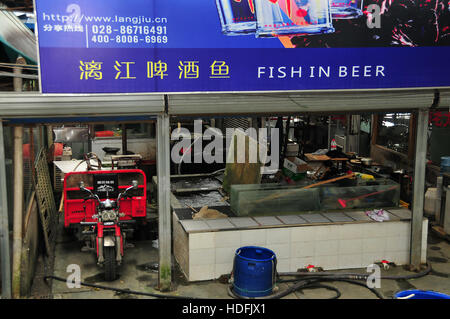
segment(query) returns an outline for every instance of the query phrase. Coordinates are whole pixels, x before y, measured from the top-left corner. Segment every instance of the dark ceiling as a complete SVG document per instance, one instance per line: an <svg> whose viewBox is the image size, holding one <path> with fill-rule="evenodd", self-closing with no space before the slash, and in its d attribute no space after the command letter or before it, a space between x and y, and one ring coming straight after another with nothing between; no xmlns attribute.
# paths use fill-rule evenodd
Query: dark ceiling
<svg viewBox="0 0 450 319"><path fill-rule="evenodd" d="M14 8L18 10L29 11L33 11L33 0L0 0L0 1L10 8Z"/></svg>

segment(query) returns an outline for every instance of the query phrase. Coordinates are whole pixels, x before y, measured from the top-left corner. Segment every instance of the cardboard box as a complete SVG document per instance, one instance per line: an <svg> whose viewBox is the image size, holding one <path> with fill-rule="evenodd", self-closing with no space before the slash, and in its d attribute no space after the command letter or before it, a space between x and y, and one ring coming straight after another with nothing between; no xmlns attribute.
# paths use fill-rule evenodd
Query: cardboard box
<svg viewBox="0 0 450 319"><path fill-rule="evenodd" d="M283 172L285 176L287 176L293 180L298 180L303 178L306 176L306 172L311 169L310 168L306 162L296 157L289 157L284 159Z"/></svg>
<svg viewBox="0 0 450 319"><path fill-rule="evenodd" d="M293 172L294 173L306 172L309 168L308 164L304 161L296 157L286 157L284 161L284 167Z"/></svg>

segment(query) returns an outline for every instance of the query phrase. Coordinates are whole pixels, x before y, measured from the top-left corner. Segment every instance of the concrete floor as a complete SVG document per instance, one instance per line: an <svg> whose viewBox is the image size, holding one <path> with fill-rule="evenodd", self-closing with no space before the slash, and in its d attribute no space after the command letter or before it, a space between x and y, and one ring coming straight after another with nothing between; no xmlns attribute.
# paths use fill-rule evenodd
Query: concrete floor
<svg viewBox="0 0 450 319"><path fill-rule="evenodd" d="M151 293L160 293L156 290L158 274L155 269L158 259L158 250L152 247L152 241L134 241L135 247L126 249L124 263L120 271L120 277L112 282L104 282L102 278L102 269L96 265L94 253L79 251L82 245L60 230L56 247L56 254L54 270L54 275L65 278L69 275L66 267L71 264L78 264L81 268L81 277L84 282L119 288ZM398 290L414 289L433 290L450 294L450 245L447 241L437 238L430 230L428 241L428 259L432 266L433 270L430 274L422 278L406 280L382 280L380 291L385 298L391 298ZM230 298L227 293L227 285L216 281L201 282L188 284L175 266L173 272L174 276L173 285L175 290L168 294L172 295L201 298L225 299ZM65 283L53 280L51 296L56 299L106 299L149 298L153 297L117 293L113 291L85 287L69 289ZM341 299L373 299L377 297L367 289L342 282L332 282L331 285L339 289L342 294ZM285 297L287 299L320 299L334 297L334 292L323 289L311 289L302 291L298 291ZM404 275L412 273L398 266L381 273L388 275ZM339 272L352 272L365 273L365 269L356 269ZM286 289L286 283L279 283L277 289L282 290Z"/></svg>

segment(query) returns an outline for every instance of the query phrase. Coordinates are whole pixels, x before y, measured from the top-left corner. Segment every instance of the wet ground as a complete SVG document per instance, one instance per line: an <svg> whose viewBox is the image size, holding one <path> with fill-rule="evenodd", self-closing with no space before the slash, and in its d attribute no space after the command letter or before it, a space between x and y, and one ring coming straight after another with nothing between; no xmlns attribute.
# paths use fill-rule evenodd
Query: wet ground
<svg viewBox="0 0 450 319"><path fill-rule="evenodd" d="M171 181L171 187L172 191L187 189L216 189L221 188L222 184L217 178L211 177L184 177L183 179L179 179L175 178Z"/></svg>
<svg viewBox="0 0 450 319"><path fill-rule="evenodd" d="M120 269L120 275L115 281L107 282L103 279L103 270L96 265L95 261L94 252L81 252L82 245L60 229L56 250L56 257L54 263L54 275L65 278L69 275L67 267L74 264L80 266L82 282L123 289L123 293L90 287L68 288L67 283L53 280L51 286L45 285L42 271L38 271L34 284L32 298L77 299L117 299L140 298L154 298L149 296L135 295L125 290L156 294L161 293L157 290L158 280L158 251L152 240L133 240L134 247L126 249L124 262ZM401 290L412 289L432 290L450 294L450 245L447 241L437 237L430 230L428 241L428 260L433 269L430 274L424 277L415 279L381 280L381 288L377 289L385 298L392 298L395 293ZM173 290L170 295L200 298L209 298L220 299L231 298L227 292L228 284L222 283L218 280L205 282L187 283L175 264L173 271ZM341 299L372 299L377 297L366 288L349 284L344 282L334 282L328 284L337 288L341 293ZM285 297L287 299L315 299L330 298L334 296L335 292L320 288L298 291ZM400 266L381 271L383 275L395 276L413 274ZM336 272L366 273L366 269L341 270ZM293 283L279 283L277 288L280 292Z"/></svg>
<svg viewBox="0 0 450 319"><path fill-rule="evenodd" d="M218 191L211 191L209 192L201 192L185 194L177 194L176 197L182 207L196 207L211 206L209 207L216 206L228 206L228 203L226 203L222 194Z"/></svg>

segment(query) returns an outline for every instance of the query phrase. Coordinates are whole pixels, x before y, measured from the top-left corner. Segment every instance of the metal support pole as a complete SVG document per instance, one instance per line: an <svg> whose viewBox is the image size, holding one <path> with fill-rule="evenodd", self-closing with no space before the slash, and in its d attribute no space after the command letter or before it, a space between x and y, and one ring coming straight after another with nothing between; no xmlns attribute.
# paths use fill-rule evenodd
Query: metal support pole
<svg viewBox="0 0 450 319"><path fill-rule="evenodd" d="M13 298L20 298L21 263L23 230L23 207L24 203L23 188L23 126L14 127L14 210L13 233L13 266L12 289Z"/></svg>
<svg viewBox="0 0 450 319"><path fill-rule="evenodd" d="M416 143L414 177L413 198L412 212L411 231L410 262L411 260L411 268L416 270L420 269L422 248L423 216L425 184L426 159L428 128L428 109L420 109L418 113Z"/></svg>
<svg viewBox="0 0 450 319"><path fill-rule="evenodd" d="M327 148L330 149L331 141L332 137L331 139L331 132L332 118L330 115L328 118L328 139Z"/></svg>
<svg viewBox="0 0 450 319"><path fill-rule="evenodd" d="M24 197L23 178L24 174L23 161L23 136L24 130L23 126L14 127L14 203L13 236L13 240L12 285L12 298L20 298L21 268L22 245L23 233L23 213ZM21 92L23 87L23 78L14 78L14 90L17 92ZM16 64L26 64L25 59L22 57L18 57ZM15 68L13 72L19 76L22 72L22 68Z"/></svg>
<svg viewBox="0 0 450 319"><path fill-rule="evenodd" d="M443 176L438 176L437 179L437 187L436 197L437 195L436 203L435 220L437 224L437 225L441 225L441 210L442 204L443 184Z"/></svg>
<svg viewBox="0 0 450 319"><path fill-rule="evenodd" d="M352 121L352 116L350 115L346 115L346 125L345 142L345 146L343 150L345 153L349 152L350 148L349 149L350 141L350 137Z"/></svg>
<svg viewBox="0 0 450 319"><path fill-rule="evenodd" d="M360 152L360 144L361 124L361 115L353 115L352 118L352 134L354 135L354 139L353 139L355 143L354 147L355 147L352 151L357 153L358 155Z"/></svg>
<svg viewBox="0 0 450 319"><path fill-rule="evenodd" d="M450 186L448 186L446 190L446 201L443 216L443 222L441 218L441 220L443 225L444 232L447 234L450 234Z"/></svg>
<svg viewBox="0 0 450 319"><path fill-rule="evenodd" d="M159 225L159 287L160 291L167 291L171 289L171 282L172 278L171 267L171 214L170 195L171 191L170 186L170 126L169 117L166 113L158 116L157 123L157 167L158 189L158 203Z"/></svg>
<svg viewBox="0 0 450 319"><path fill-rule="evenodd" d="M126 124L122 124L121 126L122 132L122 155L127 155L128 151L127 140L127 131Z"/></svg>
<svg viewBox="0 0 450 319"><path fill-rule="evenodd" d="M0 118L0 254L1 270L2 292L2 298L11 298L11 270L10 247L9 234L8 211L7 195L5 157L3 126L2 120Z"/></svg>

